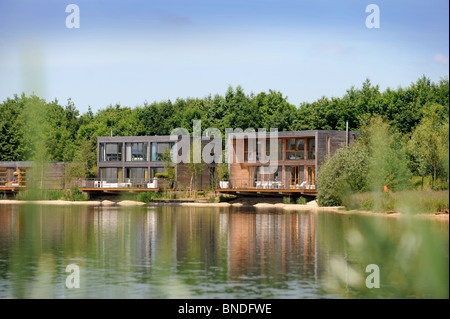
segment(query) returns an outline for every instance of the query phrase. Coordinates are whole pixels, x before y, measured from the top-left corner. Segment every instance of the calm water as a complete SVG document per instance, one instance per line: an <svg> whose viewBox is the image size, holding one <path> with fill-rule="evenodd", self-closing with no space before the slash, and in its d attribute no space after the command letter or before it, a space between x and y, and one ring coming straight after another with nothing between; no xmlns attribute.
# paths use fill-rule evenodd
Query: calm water
<svg viewBox="0 0 450 319"><path fill-rule="evenodd" d="M283 212L275 210L258 210L230 208L152 207L125 208L58 206L0 205L0 298L400 298L448 298L448 223L425 220L359 216L319 212ZM66 289L66 267L71 263L80 268L80 288ZM370 263L379 266L380 288L367 288L365 282L370 273L365 270Z"/></svg>

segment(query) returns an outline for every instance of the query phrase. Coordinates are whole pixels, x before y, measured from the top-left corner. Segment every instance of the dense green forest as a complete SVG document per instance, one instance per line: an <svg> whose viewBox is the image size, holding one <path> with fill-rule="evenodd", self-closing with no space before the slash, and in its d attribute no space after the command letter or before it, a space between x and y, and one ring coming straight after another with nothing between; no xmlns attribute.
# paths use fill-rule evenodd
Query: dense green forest
<svg viewBox="0 0 450 319"><path fill-rule="evenodd" d="M409 171L416 175L444 175L440 158L436 165L431 158L424 158L422 151L417 153L418 148L425 151L429 130L435 131L446 125L446 152L448 149L449 79L441 79L437 84L424 76L406 87L389 88L382 92L378 85L374 85L367 79L360 88L352 87L341 97L323 97L312 103L302 103L298 106L290 104L281 92L274 91L246 94L241 86L227 88L224 96L218 95L201 98L179 98L174 101L145 102L140 106L132 107L112 104L93 113L90 107L87 113L81 114L69 98L66 105L61 105L57 100L48 102L36 96L16 95L0 103L0 161L19 161L36 159L39 153L43 160L56 161L69 161L77 163L74 174L84 177L96 177L96 136L109 136L112 129L115 135L130 136L163 135L170 134L173 128L182 127L192 131L192 120L202 120L202 129L213 127L220 129L223 134L226 128L276 128L280 131L293 130L324 129L344 130L347 120L351 130L364 131L364 127L370 118L378 114L389 127L389 131L397 136L395 141L405 147Z"/></svg>

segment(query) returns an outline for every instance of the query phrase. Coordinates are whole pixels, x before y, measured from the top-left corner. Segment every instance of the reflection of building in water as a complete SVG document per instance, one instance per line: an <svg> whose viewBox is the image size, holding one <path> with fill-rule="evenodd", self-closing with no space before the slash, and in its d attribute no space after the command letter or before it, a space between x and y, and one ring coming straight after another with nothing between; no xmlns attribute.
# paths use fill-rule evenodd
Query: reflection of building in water
<svg viewBox="0 0 450 319"><path fill-rule="evenodd" d="M19 221L18 206L16 205L0 205L0 255L4 249L6 251L10 244L11 244L12 238L16 238L18 235L20 227Z"/></svg>
<svg viewBox="0 0 450 319"><path fill-rule="evenodd" d="M152 249L155 244L156 228L156 213L150 210L146 211L145 208L125 208L123 209L115 207L95 207L93 215L93 227L96 240L95 246L97 251L97 257L105 268L109 269L111 264L119 264L124 263L131 267L137 267L141 277L145 275L149 270L149 266L152 261Z"/></svg>
<svg viewBox="0 0 450 319"><path fill-rule="evenodd" d="M184 211L179 211L175 218L176 226L176 261L190 260L198 263L200 267L217 265L221 257L220 253L221 239L221 228L220 221L222 221L219 208L212 208L208 209L192 207L187 207ZM204 266L200 266L201 262Z"/></svg>
<svg viewBox="0 0 450 319"><path fill-rule="evenodd" d="M230 277L237 276L243 273L278 276L281 269L281 276L290 273L302 273L316 276L316 252L315 213L272 214L268 213L231 213L229 217L229 260L228 264Z"/></svg>

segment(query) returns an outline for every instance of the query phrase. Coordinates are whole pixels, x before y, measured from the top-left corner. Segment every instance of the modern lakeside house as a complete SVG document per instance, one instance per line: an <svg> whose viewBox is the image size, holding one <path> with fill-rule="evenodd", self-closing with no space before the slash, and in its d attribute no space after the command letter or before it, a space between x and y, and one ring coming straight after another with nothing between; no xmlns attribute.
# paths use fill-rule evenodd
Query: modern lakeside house
<svg viewBox="0 0 450 319"><path fill-rule="evenodd" d="M228 140L229 156L230 188L238 189L273 190L286 190L304 192L316 192L316 177L321 164L339 148L352 143L356 137L356 133L352 132L329 130L309 130L307 131L291 131L277 132L276 136L271 137L271 133L267 132L264 138L254 139L243 133L230 134Z"/></svg>
<svg viewBox="0 0 450 319"><path fill-rule="evenodd" d="M165 164L163 160L163 156L164 152L169 151L173 153L176 141L172 140L170 136L130 136L98 137L97 144L97 159L98 177L93 186L97 188L123 188L156 189L161 188L156 179L158 173L166 173ZM207 187L212 187L216 166L214 162L209 164L203 164L200 171L193 182L197 189L203 189ZM175 174L174 187L186 186L191 184L191 175L187 164L174 165ZM209 142L210 138L202 137L202 144Z"/></svg>
<svg viewBox="0 0 450 319"><path fill-rule="evenodd" d="M356 136L356 132L351 132L331 130L308 130L306 131L287 131L279 132L275 135L269 132L263 134L233 133L228 134L226 143L228 151L222 155L228 159L229 181L220 191L274 191L307 192L316 193L315 179L321 164L339 148L352 143ZM156 189L160 188L155 178L158 173L165 173L163 155L166 150L174 151L175 141L171 140L170 135L164 136L132 136L98 137L97 145L98 157L98 177L91 187L100 188L127 188ZM217 163L213 162L208 164L204 164L195 182L198 189L213 188L217 180ZM182 164L175 165L175 187L187 186L190 182L188 164ZM210 141L209 137L202 137L202 144L204 148ZM218 145L222 146L221 139Z"/></svg>

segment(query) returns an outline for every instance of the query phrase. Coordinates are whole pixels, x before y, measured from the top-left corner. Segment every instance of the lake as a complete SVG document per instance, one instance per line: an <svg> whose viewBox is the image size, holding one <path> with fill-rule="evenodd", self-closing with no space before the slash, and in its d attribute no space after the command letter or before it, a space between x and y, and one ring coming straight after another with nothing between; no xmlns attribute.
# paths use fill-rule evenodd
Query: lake
<svg viewBox="0 0 450 319"><path fill-rule="evenodd" d="M256 298L448 298L449 250L448 223L420 218L399 218L355 215L316 211L288 212L272 209L178 207L174 206L128 207L49 206L25 204L0 205L0 298ZM79 282L79 289L66 283L68 279ZM70 265L78 270L65 269Z"/></svg>

